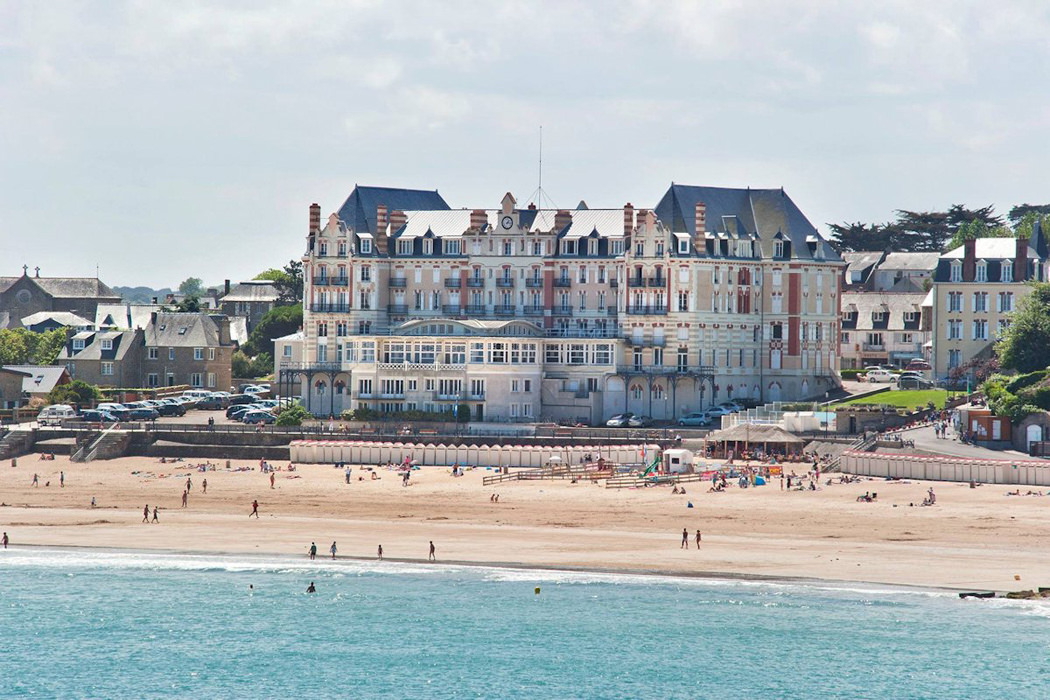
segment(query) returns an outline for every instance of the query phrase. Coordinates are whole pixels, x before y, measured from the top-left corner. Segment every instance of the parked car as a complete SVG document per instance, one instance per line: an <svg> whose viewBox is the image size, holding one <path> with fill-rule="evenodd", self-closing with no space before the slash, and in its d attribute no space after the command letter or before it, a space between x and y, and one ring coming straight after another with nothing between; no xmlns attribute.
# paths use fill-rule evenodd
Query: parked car
<svg viewBox="0 0 1050 700"><path fill-rule="evenodd" d="M262 385L251 385L244 388L244 393L252 395L263 395L269 393L269 387Z"/></svg>
<svg viewBox="0 0 1050 700"><path fill-rule="evenodd" d="M79 419L87 422L102 423L110 423L117 422L117 418L107 411L102 411L95 409L91 409L87 410L82 410L78 417Z"/></svg>
<svg viewBox="0 0 1050 700"><path fill-rule="evenodd" d="M274 424L276 421L276 417L270 412L256 409L246 412L241 419L244 424Z"/></svg>
<svg viewBox="0 0 1050 700"><path fill-rule="evenodd" d="M628 427L641 428L650 427L653 422L651 418L647 416L633 416L628 419Z"/></svg>
<svg viewBox="0 0 1050 700"><path fill-rule="evenodd" d="M711 424L711 420L705 412L692 412L683 416L679 419L678 424L684 426L708 426Z"/></svg>
<svg viewBox="0 0 1050 700"><path fill-rule="evenodd" d="M185 415L186 409L183 404L173 399L160 399L152 407L162 416L180 416Z"/></svg>
<svg viewBox="0 0 1050 700"><path fill-rule="evenodd" d="M633 417L633 413L628 412L626 413L616 415L606 421L606 427L627 427L629 420Z"/></svg>
<svg viewBox="0 0 1050 700"><path fill-rule="evenodd" d="M229 396L228 401L229 406L248 404L255 402L257 400L255 396L248 394L243 393L239 394L234 394Z"/></svg>
<svg viewBox="0 0 1050 700"><path fill-rule="evenodd" d="M72 406L64 404L56 404L43 408L37 417L37 421L42 425L61 425L63 421L77 418L76 413Z"/></svg>
<svg viewBox="0 0 1050 700"><path fill-rule="evenodd" d="M707 415L713 420L721 417L722 416L731 414L732 412L723 406L715 406L711 408L706 411Z"/></svg>
<svg viewBox="0 0 1050 700"><path fill-rule="evenodd" d="M865 373L865 380L870 383L883 382L893 382L896 376L888 370L881 368L876 368Z"/></svg>
<svg viewBox="0 0 1050 700"><path fill-rule="evenodd" d="M724 402L718 406L727 409L731 413L735 413L740 411L743 407L739 404L732 401Z"/></svg>
<svg viewBox="0 0 1050 700"><path fill-rule="evenodd" d="M243 415L248 412L254 410L261 410L264 408L255 404L239 404L241 405L232 406L227 410L226 415L229 418L236 420L240 420Z"/></svg>
<svg viewBox="0 0 1050 700"><path fill-rule="evenodd" d="M934 382L917 375L910 375L908 376L903 376L897 381L898 389L927 389L934 388L935 386Z"/></svg>
<svg viewBox="0 0 1050 700"><path fill-rule="evenodd" d="M120 404L114 403L101 403L96 406L96 410L106 411L119 421L124 421L129 420L130 410Z"/></svg>
<svg viewBox="0 0 1050 700"><path fill-rule="evenodd" d="M931 365L926 360L917 358L909 361L905 369L909 371L927 371L932 369Z"/></svg>
<svg viewBox="0 0 1050 700"><path fill-rule="evenodd" d="M199 400L196 405L196 408L200 410L221 410L225 408L225 402L223 398L219 396L207 396Z"/></svg>
<svg viewBox="0 0 1050 700"><path fill-rule="evenodd" d="M159 413L154 409L150 407L137 407L129 410L129 419L139 421L151 421L155 420L159 417Z"/></svg>

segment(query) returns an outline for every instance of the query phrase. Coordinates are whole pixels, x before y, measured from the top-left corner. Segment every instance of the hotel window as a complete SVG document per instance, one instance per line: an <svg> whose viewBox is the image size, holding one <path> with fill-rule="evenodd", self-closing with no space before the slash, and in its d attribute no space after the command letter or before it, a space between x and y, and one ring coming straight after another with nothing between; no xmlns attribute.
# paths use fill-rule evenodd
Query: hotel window
<svg viewBox="0 0 1050 700"><path fill-rule="evenodd" d="M327 256L327 243L323 241L319 243L319 255L323 257L323 256Z"/></svg>
<svg viewBox="0 0 1050 700"><path fill-rule="evenodd" d="M367 290L361 290L359 296L359 308L365 310L372 308L370 302L371 301L370 294Z"/></svg>
<svg viewBox="0 0 1050 700"><path fill-rule="evenodd" d="M485 379L471 379L471 397L485 397Z"/></svg>
<svg viewBox="0 0 1050 700"><path fill-rule="evenodd" d="M423 255L433 255L434 240L430 238L424 238L422 244L423 242L422 249Z"/></svg>
<svg viewBox="0 0 1050 700"><path fill-rule="evenodd" d="M638 241L635 246L635 255L638 257L644 257L644 241Z"/></svg>
<svg viewBox="0 0 1050 700"><path fill-rule="evenodd" d="M677 238L678 248L678 254L688 254L689 250L689 239L682 237Z"/></svg>
<svg viewBox="0 0 1050 700"><path fill-rule="evenodd" d="M949 292L948 297L948 312L962 312L962 299L963 297L962 292Z"/></svg>
<svg viewBox="0 0 1050 700"><path fill-rule="evenodd" d="M191 379L190 383L192 387L199 388L203 387L203 377L201 373L191 373Z"/></svg>
<svg viewBox="0 0 1050 700"><path fill-rule="evenodd" d="M962 338L962 321L958 319L952 319L948 321L948 339L957 340Z"/></svg>
<svg viewBox="0 0 1050 700"><path fill-rule="evenodd" d="M973 321L973 340L988 340L988 322L984 319L978 319Z"/></svg>
<svg viewBox="0 0 1050 700"><path fill-rule="evenodd" d="M471 343L470 348L470 362L474 364L479 364L484 363L485 354L484 349L484 343Z"/></svg>
<svg viewBox="0 0 1050 700"><path fill-rule="evenodd" d="M113 350L113 343L112 339L102 339L101 342L101 350Z"/></svg>
<svg viewBox="0 0 1050 700"><path fill-rule="evenodd" d="M207 373L207 386L210 388L216 388L216 373Z"/></svg>
<svg viewBox="0 0 1050 700"><path fill-rule="evenodd" d="M573 240L564 241L563 254L568 255L577 255L577 242Z"/></svg>
<svg viewBox="0 0 1050 700"><path fill-rule="evenodd" d="M359 396L369 396L373 393L372 386L373 388L373 383L371 379L359 379L358 392Z"/></svg>
<svg viewBox="0 0 1050 700"><path fill-rule="evenodd" d="M361 238L359 247L361 254L371 254L372 250L372 240L369 238Z"/></svg>
<svg viewBox="0 0 1050 700"><path fill-rule="evenodd" d="M998 295L998 311L1003 312L1012 312L1014 308L1013 300L1014 296L1012 292L1000 292Z"/></svg>
<svg viewBox="0 0 1050 700"><path fill-rule="evenodd" d="M289 359L292 355L292 347L289 343L283 346L283 356Z"/></svg>
<svg viewBox="0 0 1050 700"><path fill-rule="evenodd" d="M533 343L528 343L522 345L522 364L536 364L536 345Z"/></svg>
<svg viewBox="0 0 1050 700"><path fill-rule="evenodd" d="M772 282L773 286L778 287L782 285L782 271L778 269L772 271ZM760 278L757 282L757 284L761 284Z"/></svg>
<svg viewBox="0 0 1050 700"><path fill-rule="evenodd" d="M569 347L569 364L584 364L586 359L584 345L580 344L571 344Z"/></svg>
<svg viewBox="0 0 1050 700"><path fill-rule="evenodd" d="M147 351L147 358L150 360L158 360L158 349L154 347L150 347Z"/></svg>
<svg viewBox="0 0 1050 700"><path fill-rule="evenodd" d="M977 262L976 269L976 276L975 281L980 282L987 282L987 264L984 260Z"/></svg>
<svg viewBox="0 0 1050 700"><path fill-rule="evenodd" d="M600 344L595 347L595 364L604 365L612 364L612 354L610 346L606 344Z"/></svg>
<svg viewBox="0 0 1050 700"><path fill-rule="evenodd" d="M950 279L951 282L962 282L962 263L956 260L951 262Z"/></svg>
<svg viewBox="0 0 1050 700"><path fill-rule="evenodd" d="M784 242L780 240L776 240L774 244L774 257L779 258L783 258L785 251L784 246Z"/></svg>
<svg viewBox="0 0 1050 700"><path fill-rule="evenodd" d="M598 254L598 240L594 239L588 240L588 254L594 256Z"/></svg>
<svg viewBox="0 0 1050 700"><path fill-rule="evenodd" d="M561 362L560 351L560 344L550 344L545 347L545 363L558 364Z"/></svg>
<svg viewBox="0 0 1050 700"><path fill-rule="evenodd" d="M169 348L168 357L169 357L169 361L174 361L175 359L175 348Z"/></svg>
<svg viewBox="0 0 1050 700"><path fill-rule="evenodd" d="M513 253L513 242L508 240L503 242L503 256L511 256Z"/></svg>
<svg viewBox="0 0 1050 700"><path fill-rule="evenodd" d="M370 266L365 265L360 268L360 278L362 282L366 282L371 281L371 270Z"/></svg>
<svg viewBox="0 0 1050 700"><path fill-rule="evenodd" d="M448 255L461 255L461 241L457 240L446 240L445 243L445 253Z"/></svg>
<svg viewBox="0 0 1050 700"><path fill-rule="evenodd" d="M959 367L961 363L961 350L953 349L948 351L948 368L953 369Z"/></svg>
<svg viewBox="0 0 1050 700"><path fill-rule="evenodd" d="M720 268L716 266L712 271L712 283L716 285L720 283Z"/></svg>
<svg viewBox="0 0 1050 700"><path fill-rule="evenodd" d="M973 295L973 312L985 312L989 309L987 304L988 296L987 292L975 292Z"/></svg>
<svg viewBox="0 0 1050 700"><path fill-rule="evenodd" d="M678 305L678 311L685 312L689 310L689 293L685 291L680 291L677 293Z"/></svg>
<svg viewBox="0 0 1050 700"><path fill-rule="evenodd" d="M584 284L588 282L587 267L585 266L580 266L579 271L578 279L579 283Z"/></svg>
<svg viewBox="0 0 1050 700"><path fill-rule="evenodd" d="M841 332L840 342L844 344L848 344L850 341L850 333L848 332Z"/></svg>
<svg viewBox="0 0 1050 700"><path fill-rule="evenodd" d="M361 348L361 362L370 364L375 363L375 345L374 341L363 341Z"/></svg>
<svg viewBox="0 0 1050 700"><path fill-rule="evenodd" d="M1008 283L1013 282L1013 266L1007 261L1003 261L1001 269L1001 282Z"/></svg>
<svg viewBox="0 0 1050 700"><path fill-rule="evenodd" d="M318 322L317 327L317 335L323 337L327 336L327 322Z"/></svg>
<svg viewBox="0 0 1050 700"><path fill-rule="evenodd" d="M613 256L618 256L623 254L625 249L625 241L622 239L615 239L611 241L611 248Z"/></svg>
<svg viewBox="0 0 1050 700"><path fill-rule="evenodd" d="M664 243L661 241L656 241L656 256L664 256Z"/></svg>
<svg viewBox="0 0 1050 700"><path fill-rule="evenodd" d="M585 291L581 291L578 293L579 303L579 310L585 311L587 307L586 302L586 298L587 294Z"/></svg>
<svg viewBox="0 0 1050 700"><path fill-rule="evenodd" d="M397 246L397 253L400 255L411 255L413 252L413 240L411 239L403 240L399 239Z"/></svg>
<svg viewBox="0 0 1050 700"><path fill-rule="evenodd" d="M114 362L101 362L101 374L104 376L112 376L114 373Z"/></svg>
<svg viewBox="0 0 1050 700"><path fill-rule="evenodd" d="M204 358L204 348L194 348L194 361L202 361Z"/></svg>

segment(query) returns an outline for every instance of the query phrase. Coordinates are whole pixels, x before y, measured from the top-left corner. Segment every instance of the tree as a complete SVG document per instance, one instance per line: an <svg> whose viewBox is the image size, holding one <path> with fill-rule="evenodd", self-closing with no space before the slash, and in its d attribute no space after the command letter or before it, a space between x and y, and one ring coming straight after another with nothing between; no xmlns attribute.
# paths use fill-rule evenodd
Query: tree
<svg viewBox="0 0 1050 700"><path fill-rule="evenodd" d="M313 417L304 407L299 404L292 404L281 409L277 415L276 425L281 426L300 426L304 420L312 419Z"/></svg>
<svg viewBox="0 0 1050 700"><path fill-rule="evenodd" d="M1046 368L1050 363L1050 353L1046 352L1050 345L1050 283L1033 283L1031 292L1020 303L1017 310L1012 316L1010 325L996 348L1002 367L1023 373L1027 373Z"/></svg>
<svg viewBox="0 0 1050 700"><path fill-rule="evenodd" d="M0 332L0 364L26 364L28 356L28 350L26 340L27 332L23 329L2 329Z"/></svg>
<svg viewBox="0 0 1050 700"><path fill-rule="evenodd" d="M884 224L866 224L858 223L828 224L838 244L839 248L845 251L857 251L884 250L894 247L893 232Z"/></svg>
<svg viewBox="0 0 1050 700"><path fill-rule="evenodd" d="M50 404L76 404L82 406L90 406L94 400L99 399L101 395L97 387L80 380L75 380L67 384L57 386L50 392L48 398Z"/></svg>
<svg viewBox="0 0 1050 700"><path fill-rule="evenodd" d="M272 355L264 352L253 358L249 358L243 351L239 350L233 354L231 362L233 377L238 378L249 378L253 379L265 376L269 374L273 371L273 364Z"/></svg>
<svg viewBox="0 0 1050 700"><path fill-rule="evenodd" d="M203 294L204 290L203 284L200 278L190 277L180 283L178 288L180 293L188 297L199 297Z"/></svg>
<svg viewBox="0 0 1050 700"><path fill-rule="evenodd" d="M56 361L65 344L67 337L66 331L63 327L40 333L27 332L27 339L28 359L31 364L42 365L50 365Z"/></svg>
<svg viewBox="0 0 1050 700"><path fill-rule="evenodd" d="M1007 216L1011 224L1016 228L1020 225L1023 220L1031 216L1040 218L1050 215L1050 204L1040 205L1032 205L1026 204L1017 205L1011 208Z"/></svg>
<svg viewBox="0 0 1050 700"><path fill-rule="evenodd" d="M938 252L945 249L945 242L953 239L964 226L977 222L990 230L1000 230L1003 226L1003 219L995 214L993 205L975 209L967 209L964 205L954 204L945 212L919 212L907 210L896 210L896 221L884 224L865 224L860 222L828 225L843 251L880 251L885 250Z"/></svg>
<svg viewBox="0 0 1050 700"><path fill-rule="evenodd" d="M946 249L951 250L963 245L966 241L981 238L1004 237L1011 237L1015 234L1008 228L1002 225L994 226L990 226L979 218L959 226Z"/></svg>
<svg viewBox="0 0 1050 700"><path fill-rule="evenodd" d="M263 353L268 353L272 358L274 351L273 339L296 332L302 327L303 319L302 306L279 306L272 309L265 314L253 330L243 349L246 354L253 356Z"/></svg>
<svg viewBox="0 0 1050 700"><path fill-rule="evenodd" d="M255 279L260 280L270 280L274 282L274 286L279 295L277 305L290 305L301 304L303 297L303 275L302 262L293 259L282 269L271 268L257 275Z"/></svg>

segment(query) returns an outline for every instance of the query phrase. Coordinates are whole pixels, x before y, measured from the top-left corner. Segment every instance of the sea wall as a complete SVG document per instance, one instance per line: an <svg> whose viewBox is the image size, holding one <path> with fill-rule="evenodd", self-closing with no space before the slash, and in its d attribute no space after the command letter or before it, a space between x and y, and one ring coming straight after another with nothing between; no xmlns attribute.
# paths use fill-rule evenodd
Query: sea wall
<svg viewBox="0 0 1050 700"><path fill-rule="evenodd" d="M945 456L897 455L848 451L842 457L841 470L846 473L865 476L923 480L931 480L1031 486L1050 486L1050 462L1038 461L984 460Z"/></svg>

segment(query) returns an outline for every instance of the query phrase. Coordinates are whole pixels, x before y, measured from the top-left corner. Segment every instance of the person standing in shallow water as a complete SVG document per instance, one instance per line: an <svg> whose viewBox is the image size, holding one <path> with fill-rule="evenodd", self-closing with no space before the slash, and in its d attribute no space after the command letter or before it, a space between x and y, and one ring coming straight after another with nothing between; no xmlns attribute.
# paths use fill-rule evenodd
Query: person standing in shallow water
<svg viewBox="0 0 1050 700"><path fill-rule="evenodd" d="M381 544L379 544L378 547L378 551L377 555L379 560L383 560L383 548Z"/></svg>
<svg viewBox="0 0 1050 700"><path fill-rule="evenodd" d="M337 548L336 542L334 540L330 548L330 550L331 556L333 560L336 558Z"/></svg>
<svg viewBox="0 0 1050 700"><path fill-rule="evenodd" d="M433 541L429 541L429 552L428 561L436 561L436 549Z"/></svg>
<svg viewBox="0 0 1050 700"><path fill-rule="evenodd" d="M314 583L315 582L311 582L308 587L306 592L309 593L316 593L316 589Z"/></svg>
<svg viewBox="0 0 1050 700"><path fill-rule="evenodd" d="M4 549L7 549L9 541L8 534L4 531L2 538L2 544Z"/></svg>
<svg viewBox="0 0 1050 700"><path fill-rule="evenodd" d="M314 541L309 549L309 558L313 561L316 557L317 547Z"/></svg>

